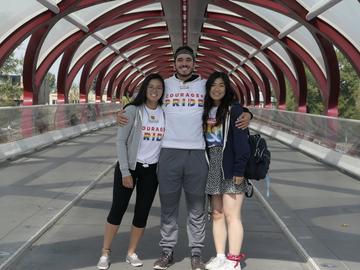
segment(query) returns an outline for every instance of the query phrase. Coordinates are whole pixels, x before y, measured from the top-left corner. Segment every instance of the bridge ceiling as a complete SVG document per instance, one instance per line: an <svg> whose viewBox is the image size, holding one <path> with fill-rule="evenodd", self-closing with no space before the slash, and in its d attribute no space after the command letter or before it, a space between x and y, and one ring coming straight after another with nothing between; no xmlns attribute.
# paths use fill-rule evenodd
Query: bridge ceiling
<svg viewBox="0 0 360 270"><path fill-rule="evenodd" d="M356 26L360 24L360 5L358 0L205 0L117 0L113 1L99 0L42 0L32 1L16 0L10 1L0 0L1 5L0 50L0 65L4 62L9 54L23 41L28 39L24 62L24 90L25 104L37 104L39 91L45 76L54 63L58 63L57 77L58 99L67 102L68 93L76 76L80 77L80 100L85 101L90 87L94 87L98 101L105 93L110 100L114 95L118 98L127 91L132 92L148 73L159 72L166 77L173 73L173 53L180 45L189 44L197 54L196 72L206 77L214 70L222 70L229 74L241 100L246 104L259 105L261 95L265 105L271 104L271 97L275 97L280 109L285 109L286 90L285 81L287 79L294 93L299 111L306 111L307 92L305 66L311 72L318 84L328 115L337 115L340 78L335 46L346 56L360 75L360 34Z"/></svg>

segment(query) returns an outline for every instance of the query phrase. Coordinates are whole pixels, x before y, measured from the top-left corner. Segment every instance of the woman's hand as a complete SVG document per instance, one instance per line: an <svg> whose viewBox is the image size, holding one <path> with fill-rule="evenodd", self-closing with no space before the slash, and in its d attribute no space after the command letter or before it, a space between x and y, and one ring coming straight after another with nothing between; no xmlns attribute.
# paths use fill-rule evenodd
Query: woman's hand
<svg viewBox="0 0 360 270"><path fill-rule="evenodd" d="M124 187L129 188L133 188L134 184L133 181L132 176L124 176L122 179L122 183Z"/></svg>
<svg viewBox="0 0 360 270"><path fill-rule="evenodd" d="M238 118L235 122L235 126L238 128L245 129L248 127L251 119L251 114L247 112L243 112Z"/></svg>
<svg viewBox="0 0 360 270"><path fill-rule="evenodd" d="M124 115L125 111L123 108L121 111L117 112L116 117L117 115L117 123L121 126L123 127L124 126L128 123L128 118Z"/></svg>
<svg viewBox="0 0 360 270"><path fill-rule="evenodd" d="M243 182L244 178L243 176L233 176L233 180L236 185L239 185Z"/></svg>

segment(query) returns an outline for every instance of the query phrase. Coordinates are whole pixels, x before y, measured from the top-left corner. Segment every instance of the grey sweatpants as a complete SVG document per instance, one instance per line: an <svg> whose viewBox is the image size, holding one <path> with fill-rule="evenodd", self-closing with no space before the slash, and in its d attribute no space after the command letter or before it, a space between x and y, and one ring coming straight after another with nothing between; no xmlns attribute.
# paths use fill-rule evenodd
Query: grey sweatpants
<svg viewBox="0 0 360 270"><path fill-rule="evenodd" d="M200 255L201 249L204 245L206 216L205 211L205 189L208 170L208 166L205 157L205 150L190 150L163 148L161 151L158 166L158 172L159 190L161 206L161 238L160 245L164 251L171 251L175 247L178 237L178 218L180 197L183 189L184 189L188 214L187 221L187 233L192 255Z"/></svg>

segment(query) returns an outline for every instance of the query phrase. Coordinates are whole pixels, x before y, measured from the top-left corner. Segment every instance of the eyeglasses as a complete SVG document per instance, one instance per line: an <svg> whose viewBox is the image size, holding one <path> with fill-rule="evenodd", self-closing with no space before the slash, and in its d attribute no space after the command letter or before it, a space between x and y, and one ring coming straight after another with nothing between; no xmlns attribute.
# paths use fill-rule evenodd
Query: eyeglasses
<svg viewBox="0 0 360 270"><path fill-rule="evenodd" d="M154 91L163 91L163 88L161 87L155 87L157 88L153 87L149 86L148 88L147 86L147 90Z"/></svg>

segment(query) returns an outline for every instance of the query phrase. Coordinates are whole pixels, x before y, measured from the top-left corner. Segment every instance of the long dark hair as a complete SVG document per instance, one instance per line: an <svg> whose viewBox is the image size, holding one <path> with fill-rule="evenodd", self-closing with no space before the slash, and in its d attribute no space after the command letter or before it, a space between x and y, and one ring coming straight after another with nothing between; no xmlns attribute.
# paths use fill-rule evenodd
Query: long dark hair
<svg viewBox="0 0 360 270"><path fill-rule="evenodd" d="M216 71L211 74L208 79L206 83L206 91L204 103L203 123L204 130L206 129L207 121L209 117L209 113L212 107L215 105L213 100L210 96L210 90L212 86L216 79L220 78L223 80L225 88L225 94L220 103L217 110L216 117L216 121L215 126L222 124L229 110L229 106L234 102L234 90L232 89L228 75L222 72L218 72Z"/></svg>
<svg viewBox="0 0 360 270"><path fill-rule="evenodd" d="M152 73L147 76L146 77L142 83L138 93L134 100L125 106L125 108L130 105L139 106L143 105L146 101L146 97L147 91L148 86L151 80L156 79L160 81L161 81L163 88L163 92L158 102L159 105L162 105L165 88L165 85L164 80L160 74L156 73Z"/></svg>

